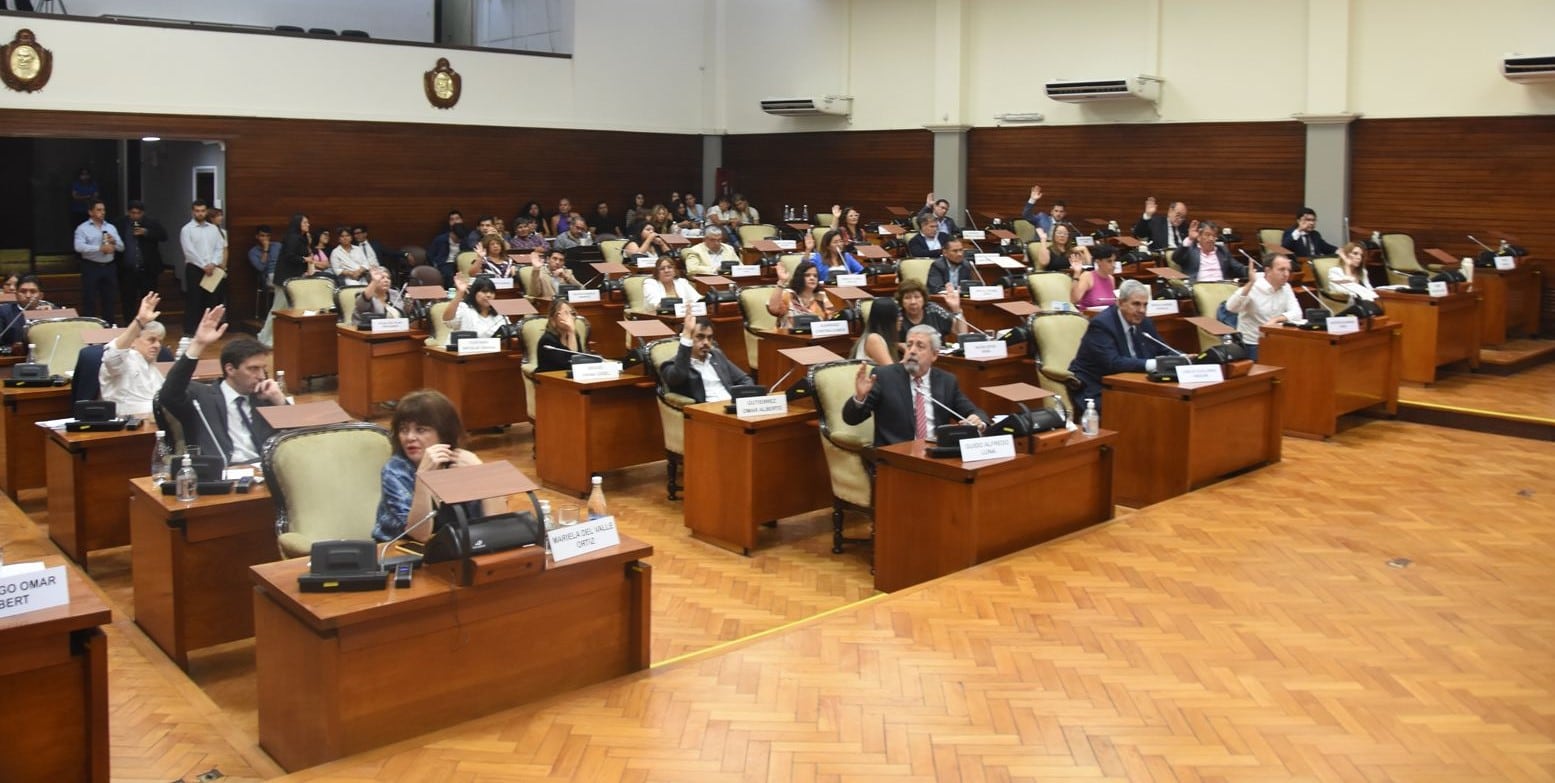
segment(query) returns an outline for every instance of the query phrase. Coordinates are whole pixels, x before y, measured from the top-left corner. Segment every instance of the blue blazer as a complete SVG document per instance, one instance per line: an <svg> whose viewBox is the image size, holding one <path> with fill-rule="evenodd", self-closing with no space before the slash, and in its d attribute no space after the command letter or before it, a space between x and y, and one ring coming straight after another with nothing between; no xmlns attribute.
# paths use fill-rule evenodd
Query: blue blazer
<svg viewBox="0 0 1555 783"><path fill-rule="evenodd" d="M1118 308L1114 305L1093 316L1068 370L1082 383L1081 399L1095 399L1099 410L1103 376L1126 372L1145 372L1147 360L1169 353L1164 347L1143 337L1136 338L1134 355L1130 355ZM1147 316L1136 330L1161 340L1151 320Z"/></svg>

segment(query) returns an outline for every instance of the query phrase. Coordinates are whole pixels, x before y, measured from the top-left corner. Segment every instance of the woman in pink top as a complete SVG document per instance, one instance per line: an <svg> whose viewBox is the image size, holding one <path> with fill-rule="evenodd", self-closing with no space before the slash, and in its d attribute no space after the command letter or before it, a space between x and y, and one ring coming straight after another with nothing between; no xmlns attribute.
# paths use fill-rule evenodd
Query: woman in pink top
<svg viewBox="0 0 1555 783"><path fill-rule="evenodd" d="M1110 306L1116 304L1115 251L1110 245L1099 244L1092 248L1091 255L1095 265L1094 269L1082 273L1074 285L1072 292L1072 300L1081 308Z"/></svg>

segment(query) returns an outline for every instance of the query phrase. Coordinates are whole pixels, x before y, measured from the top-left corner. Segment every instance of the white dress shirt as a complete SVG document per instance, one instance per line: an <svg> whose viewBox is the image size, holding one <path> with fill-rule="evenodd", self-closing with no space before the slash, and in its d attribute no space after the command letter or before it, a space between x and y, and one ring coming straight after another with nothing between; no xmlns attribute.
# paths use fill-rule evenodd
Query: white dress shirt
<svg viewBox="0 0 1555 783"><path fill-rule="evenodd" d="M690 366L701 378L706 402L713 402L727 401L731 399L730 393L723 383L710 360L697 360L693 354L690 359ZM679 340L681 345L688 348L692 347L692 342L683 337Z"/></svg>
<svg viewBox="0 0 1555 783"><path fill-rule="evenodd" d="M220 264L225 241L221 232L214 224L208 222L200 223L192 220L183 226L180 233L180 242L185 261L203 270Z"/></svg>
<svg viewBox="0 0 1555 783"><path fill-rule="evenodd" d="M493 310L491 315L483 316L473 307L466 302L460 301L456 313L456 322L453 328L456 331L470 331L475 332L479 338L488 338L494 336L497 330L509 323L507 318Z"/></svg>
<svg viewBox="0 0 1555 783"><path fill-rule="evenodd" d="M250 399L240 394L224 380L219 386L226 404L227 430L232 446L232 452L225 456L230 464L248 464L258 461L260 456L255 449L253 437L245 421L245 416L250 422L256 414ZM240 413L238 400L244 400L244 406Z"/></svg>
<svg viewBox="0 0 1555 783"><path fill-rule="evenodd" d="M368 282L365 275L359 278L353 279L345 276L344 272L353 272L369 268L376 265L371 263L360 245L352 245L349 250L342 246L338 246L331 251L330 257L332 270L337 276L341 285L346 286L365 286Z"/></svg>
<svg viewBox="0 0 1555 783"><path fill-rule="evenodd" d="M1277 291L1260 275L1246 295L1239 289L1226 300L1227 309L1238 314L1238 330L1245 344L1254 345L1259 343L1262 326L1277 316L1284 315L1287 321L1298 323L1303 322L1303 313L1290 285L1284 285Z"/></svg>
<svg viewBox="0 0 1555 783"><path fill-rule="evenodd" d="M648 309L653 310L657 308L660 300L669 295L660 281L656 278L650 278L644 282L643 289L644 304ZM701 300L702 296L686 278L677 277L674 286L674 296L681 298L687 304Z"/></svg>
<svg viewBox="0 0 1555 783"><path fill-rule="evenodd" d="M99 372L100 394L101 399L116 402L118 415L148 416L152 410L152 400L163 385L164 377L160 370L147 360L141 352L132 348L118 348L110 343L105 347Z"/></svg>

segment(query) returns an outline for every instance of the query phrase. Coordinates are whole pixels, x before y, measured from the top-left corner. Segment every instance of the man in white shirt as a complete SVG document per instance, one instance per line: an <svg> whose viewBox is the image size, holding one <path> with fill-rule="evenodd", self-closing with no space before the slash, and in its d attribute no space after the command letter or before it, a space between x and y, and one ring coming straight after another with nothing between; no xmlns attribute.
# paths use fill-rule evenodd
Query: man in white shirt
<svg viewBox="0 0 1555 783"><path fill-rule="evenodd" d="M1257 348L1261 335L1261 328L1286 323L1302 323L1303 313L1288 282L1291 271L1291 259L1283 254L1272 259L1263 275L1250 274L1248 282L1226 300L1226 309L1238 315L1237 325L1250 359L1257 360Z"/></svg>
<svg viewBox="0 0 1555 783"><path fill-rule="evenodd" d="M688 275L719 275L721 262L739 263L739 257L735 250L725 242L725 231L715 226L709 226L704 232L704 242L685 250L682 255L686 262Z"/></svg>
<svg viewBox="0 0 1555 783"><path fill-rule="evenodd" d="M99 375L100 399L115 402L118 415L148 416L152 413L152 400L162 387L164 378L155 364L166 334L165 327L157 320L159 297L155 292L147 294L141 301L138 312L122 333L104 349Z"/></svg>
<svg viewBox="0 0 1555 783"><path fill-rule="evenodd" d="M223 307L219 306L201 314L188 349L177 357L163 384L161 402L165 412L178 420L186 443L199 446L202 454L221 454L228 464L248 464L259 460L262 447L274 430L256 408L287 403L280 386L268 376L270 350L251 337L239 336L226 342L219 355L224 379L216 385L191 382L195 368L205 349L219 341L226 332Z"/></svg>
<svg viewBox="0 0 1555 783"><path fill-rule="evenodd" d="M219 303L218 290L206 291L200 284L220 271L226 243L219 228L208 221L208 204L202 200L194 200L191 206L191 220L180 230L180 243L185 262L184 271L185 291L184 334L193 334L198 327L204 310Z"/></svg>
<svg viewBox="0 0 1555 783"><path fill-rule="evenodd" d="M124 243L115 226L105 220L105 204L100 200L93 200L90 205L88 219L75 228L73 241L74 249L81 256L82 290L82 316L100 317L110 324L114 323L115 304L119 298L118 273L115 264L116 254L125 250Z"/></svg>
<svg viewBox="0 0 1555 783"><path fill-rule="evenodd" d="M676 357L662 365L660 372L669 390L700 402L728 401L731 397L730 387L755 383L748 374L732 363L714 343L714 326L708 318L691 315L688 308Z"/></svg>

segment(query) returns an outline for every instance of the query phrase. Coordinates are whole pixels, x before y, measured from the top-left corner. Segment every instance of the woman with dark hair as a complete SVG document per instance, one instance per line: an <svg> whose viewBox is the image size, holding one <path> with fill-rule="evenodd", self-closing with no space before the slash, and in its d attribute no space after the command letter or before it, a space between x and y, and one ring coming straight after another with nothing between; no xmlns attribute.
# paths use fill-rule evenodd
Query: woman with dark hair
<svg viewBox="0 0 1555 783"><path fill-rule="evenodd" d="M632 203L623 214L622 221L628 233L636 233L636 224L647 220L652 210L646 205L645 193L637 192L632 198Z"/></svg>
<svg viewBox="0 0 1555 783"><path fill-rule="evenodd" d="M841 274L863 274L866 268L850 253L846 252L847 243L841 230L834 228L823 235L818 251L808 259L814 263L829 276Z"/></svg>
<svg viewBox="0 0 1555 783"><path fill-rule="evenodd" d="M674 258L665 256L657 260L654 276L644 282L642 293L644 304L650 311L655 311L661 299L667 297L678 297L689 306L691 302L702 300L702 294L681 274Z"/></svg>
<svg viewBox="0 0 1555 783"><path fill-rule="evenodd" d="M586 352L586 347L576 327L576 312L565 299L556 299L552 301L545 330L537 344L536 371L543 372L570 369L572 354Z"/></svg>
<svg viewBox="0 0 1555 783"><path fill-rule="evenodd" d="M507 318L496 311L493 304L496 298L495 286L489 278L479 277L472 280L468 276L458 275L455 280L459 303L445 318L445 323L451 330L473 332L482 339L495 336L497 331L508 324Z"/></svg>
<svg viewBox="0 0 1555 783"><path fill-rule="evenodd" d="M470 276L484 275L515 278L521 265L510 261L508 245L498 234L483 236L476 246L477 260L471 265Z"/></svg>
<svg viewBox="0 0 1555 783"><path fill-rule="evenodd" d="M331 260L330 255L334 246L334 234L326 227L321 227L313 236L309 258L309 276L320 275L333 279L334 277L331 273Z"/></svg>
<svg viewBox="0 0 1555 783"><path fill-rule="evenodd" d="M312 275L310 232L311 226L306 214L298 213L293 215L286 232L283 237L274 275L278 300L282 301L277 309L284 309L288 306L285 302L284 282L293 278Z"/></svg>
<svg viewBox="0 0 1555 783"><path fill-rule="evenodd" d="M388 541L426 517L433 509L431 494L417 478L420 473L449 466L465 466L481 464L480 458L470 451L460 448L463 429L458 413L451 401L438 391L425 389L409 393L398 402L390 424L393 453L381 473L382 494L377 512L373 536L378 542ZM500 497L464 504L467 516L474 517L501 513L506 510L506 501ZM424 524L407 533L408 537L423 541L430 537L432 526Z"/></svg>
<svg viewBox="0 0 1555 783"><path fill-rule="evenodd" d="M3 285L0 289L4 293L14 295L18 286L20 277L17 273L13 272L6 276L4 280Z"/></svg>
<svg viewBox="0 0 1555 783"><path fill-rule="evenodd" d="M889 297L879 297L873 300L863 333L855 343L849 359L868 359L879 365L895 364L900 360L899 335L900 312L896 300Z"/></svg>
<svg viewBox="0 0 1555 783"><path fill-rule="evenodd" d="M861 241L865 241L861 224L859 210L850 206L845 207L834 204L831 211L834 217L833 228L842 234L845 245L855 245Z"/></svg>
<svg viewBox="0 0 1555 783"><path fill-rule="evenodd" d="M525 203L513 221L515 227L526 218L533 220L536 232L543 234L547 225L541 205L538 201L530 201Z"/></svg>
<svg viewBox="0 0 1555 783"><path fill-rule="evenodd" d="M930 300L925 284L915 280L905 280L899 283L895 298L901 313L901 324L900 339L905 340L907 332L913 327L926 324L936 329L942 338L952 334L961 334L967 331L965 319L955 317L961 314L959 293L953 288L948 288L944 293L946 307Z"/></svg>
<svg viewBox="0 0 1555 783"><path fill-rule="evenodd" d="M799 263L791 275L781 263L776 267L778 287L774 289L767 306L769 313L779 318L780 326L789 326L794 315L813 315L821 319L829 319L832 314L831 306L827 297L821 292L820 271L813 262L806 260Z"/></svg>
<svg viewBox="0 0 1555 783"><path fill-rule="evenodd" d="M660 252L668 253L670 249L667 242L659 236L659 232L650 221L639 225L635 232L635 238L627 243L623 248L623 255L628 258L639 256L655 259L659 257Z"/></svg>

